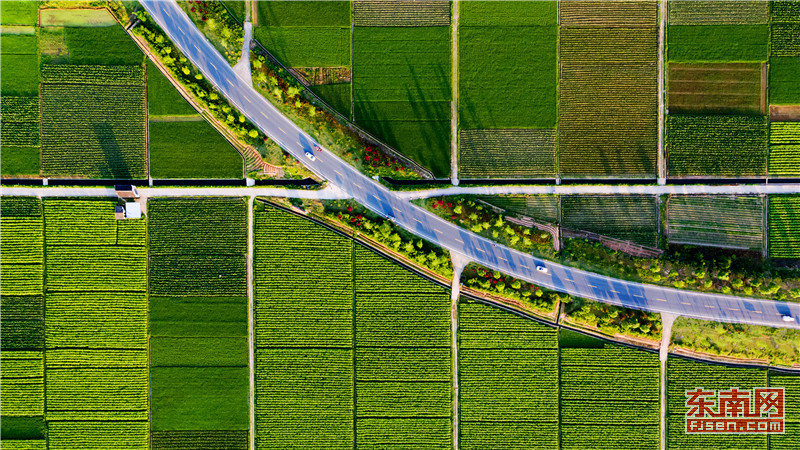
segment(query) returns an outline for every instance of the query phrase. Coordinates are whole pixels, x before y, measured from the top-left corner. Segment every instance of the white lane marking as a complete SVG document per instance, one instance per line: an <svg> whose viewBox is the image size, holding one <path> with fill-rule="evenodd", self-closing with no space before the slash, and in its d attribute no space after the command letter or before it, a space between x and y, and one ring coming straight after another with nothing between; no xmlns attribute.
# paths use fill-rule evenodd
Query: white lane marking
<svg viewBox="0 0 800 450"><path fill-rule="evenodd" d="M703 305L707 308L715 308L715 306L711 305Z"/></svg>
<svg viewBox="0 0 800 450"><path fill-rule="evenodd" d="M251 104L252 104L252 100L248 97L250 96L246 96L244 97L247 102ZM262 113L263 115L263 112Z"/></svg>
<svg viewBox="0 0 800 450"><path fill-rule="evenodd" d="M531 269L527 266L523 264L521 264L521 268L522 267L526 269L529 270Z"/></svg>
<svg viewBox="0 0 800 450"><path fill-rule="evenodd" d="M499 260L500 259L503 260L507 262L509 261L505 258L501 256L497 256Z"/></svg>
<svg viewBox="0 0 800 450"><path fill-rule="evenodd" d="M341 177L343 177L343 176L338 170L334 169L334 172Z"/></svg>
<svg viewBox="0 0 800 450"><path fill-rule="evenodd" d="M196 45L198 44L193 44L194 48L199 52L200 50L198 46Z"/></svg>
<svg viewBox="0 0 800 450"><path fill-rule="evenodd" d="M610 288L610 292L619 294L621 292L611 289Z"/></svg>
<svg viewBox="0 0 800 450"><path fill-rule="evenodd" d="M442 233L443 233L442 231L435 228L433 228L434 231L441 234Z"/></svg>
<svg viewBox="0 0 800 450"><path fill-rule="evenodd" d="M423 223L419 218L415 217L414 216L414 220L421 224Z"/></svg>
<svg viewBox="0 0 800 450"><path fill-rule="evenodd" d="M354 182L352 184L358 188L361 189L362 189L364 188L360 185Z"/></svg>
<svg viewBox="0 0 800 450"><path fill-rule="evenodd" d="M681 304L686 305L691 305L691 303L687 302L681 302Z"/></svg>
<svg viewBox="0 0 800 450"><path fill-rule="evenodd" d="M301 147L303 146L301 142L298 140L295 142Z"/></svg>
<svg viewBox="0 0 800 450"><path fill-rule="evenodd" d="M476 251L477 250L481 252L486 253L486 251L480 248L476 247Z"/></svg>
<svg viewBox="0 0 800 450"><path fill-rule="evenodd" d="M758 314L762 314L762 311L756 310L753 311L753 312Z"/></svg>
<svg viewBox="0 0 800 450"><path fill-rule="evenodd" d="M634 297L644 298L645 297L639 294L633 294Z"/></svg>
<svg viewBox="0 0 800 450"><path fill-rule="evenodd" d="M211 64L212 68L213 66L216 71L217 69L217 68L215 64L213 62L209 61L209 64Z"/></svg>
<svg viewBox="0 0 800 450"><path fill-rule="evenodd" d="M654 300L659 301L665 302L668 300L664 299L657 298Z"/></svg>
<svg viewBox="0 0 800 450"><path fill-rule="evenodd" d="M286 131L285 132L282 128L278 127L279 131L280 131L284 134L287 134Z"/></svg>
<svg viewBox="0 0 800 450"><path fill-rule="evenodd" d="M727 308L728 310L735 311L741 311L737 308Z"/></svg>
<svg viewBox="0 0 800 450"><path fill-rule="evenodd" d="M587 284L588 287L592 288L596 288L598 287L590 284ZM569 281L574 283L575 282L571 280L567 280Z"/></svg>
<svg viewBox="0 0 800 450"><path fill-rule="evenodd" d="M464 244L464 241L457 237L453 239L462 244Z"/></svg>

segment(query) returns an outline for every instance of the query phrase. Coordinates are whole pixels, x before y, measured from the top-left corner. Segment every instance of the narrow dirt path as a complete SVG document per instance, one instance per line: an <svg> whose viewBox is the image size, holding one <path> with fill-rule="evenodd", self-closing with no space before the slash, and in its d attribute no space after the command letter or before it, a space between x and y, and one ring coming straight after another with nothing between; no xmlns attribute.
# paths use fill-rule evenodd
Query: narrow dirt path
<svg viewBox="0 0 800 450"><path fill-rule="evenodd" d="M667 445L666 440L667 411L666 380L666 367L669 351L669 347L671 340L671 331L674 321L678 316L671 314L661 313L662 323L662 338L659 352L659 356L661 368L660 373L660 412L661 416L660 439L660 446L661 450L666 450Z"/></svg>
<svg viewBox="0 0 800 450"><path fill-rule="evenodd" d="M458 40L458 31L460 14L459 10L460 0L452 0L452 7L451 30L451 50L452 54L451 59L452 68L451 83L452 88L451 109L451 180L453 185L459 185L458 174L458 121L459 99L459 63Z"/></svg>
<svg viewBox="0 0 800 450"><path fill-rule="evenodd" d="M667 169L666 166L666 158L664 144L665 122L665 84L665 56L664 54L666 45L665 36L665 32L667 17L667 0L660 0L659 29L658 80L658 149L657 170L658 184L662 185L666 184Z"/></svg>
<svg viewBox="0 0 800 450"><path fill-rule="evenodd" d="M254 222L254 202L255 196L251 195L248 199L248 244L247 267L248 318L248 343L249 365L249 401L250 431L249 435L250 443L250 449L255 449L255 369L254 316L254 285L253 270L254 236L253 228Z"/></svg>
<svg viewBox="0 0 800 450"><path fill-rule="evenodd" d="M451 288L451 334L452 390L453 396L452 400L453 422L452 426L453 436L453 446L454 450L459 450L459 418L458 414L459 410L458 353L458 341L457 337L458 323L458 301L460 297L460 282L461 274L464 268L469 262L468 258L458 253L451 252L451 257L454 273Z"/></svg>

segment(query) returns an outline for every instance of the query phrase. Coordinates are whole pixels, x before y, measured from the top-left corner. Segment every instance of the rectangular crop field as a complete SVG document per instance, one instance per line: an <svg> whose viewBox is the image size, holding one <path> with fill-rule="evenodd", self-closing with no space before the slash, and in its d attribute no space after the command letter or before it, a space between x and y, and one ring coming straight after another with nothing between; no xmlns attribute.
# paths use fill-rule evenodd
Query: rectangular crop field
<svg viewBox="0 0 800 450"><path fill-rule="evenodd" d="M560 352L561 449L601 448L612 449L649 449L658 447L660 438L659 363L658 354L607 344L602 348L562 348Z"/></svg>
<svg viewBox="0 0 800 450"><path fill-rule="evenodd" d="M45 319L46 359L45 380L49 446L61 448L108 448L115 445L133 449L147 447L148 396L149 390L147 351L147 272L145 219L129 220L141 225L143 232L122 233L123 241L119 243L118 222L114 218L115 200L73 200L49 199L44 202L45 233L48 240L45 253L48 270ZM93 233L98 240L88 239Z"/></svg>
<svg viewBox="0 0 800 450"><path fill-rule="evenodd" d="M432 171L437 177L447 177L450 172L450 103L451 97L450 74L450 29L446 27L355 27L353 38L353 71L354 121L399 151Z"/></svg>
<svg viewBox="0 0 800 450"><path fill-rule="evenodd" d="M258 3L258 26L254 31L254 37L279 60L289 67L333 67L350 66L350 2L342 1L327 1L323 2L305 1L269 1Z"/></svg>
<svg viewBox="0 0 800 450"><path fill-rule="evenodd" d="M303 447L352 448L354 438L360 447L399 444L414 447L440 447L451 445L450 301L448 291L409 272L401 266L341 236L296 215L267 204L258 203L256 210L255 296L256 370L256 440L258 445L272 448L301 443ZM314 261L314 271L296 269L304 261Z"/></svg>
<svg viewBox="0 0 800 450"><path fill-rule="evenodd" d="M671 62L757 62L766 61L769 55L769 45L770 27L766 24L754 25L669 25L667 31L667 59Z"/></svg>
<svg viewBox="0 0 800 450"><path fill-rule="evenodd" d="M389 0L355 0L353 4L353 17L355 26L364 27L415 27L450 26L451 9L449 1L433 0Z"/></svg>
<svg viewBox="0 0 800 450"><path fill-rule="evenodd" d="M767 449L767 436L763 434L686 434L685 429L685 416L688 410L685 404L687 398L685 392L699 387L716 390L736 387L743 390L767 386L767 371L762 369L731 367L697 362L671 357L667 362L667 448L677 448L689 450L726 449Z"/></svg>
<svg viewBox="0 0 800 450"><path fill-rule="evenodd" d="M786 57L780 57L774 56L770 58L770 69L769 73L770 85L770 91L769 100L771 105L800 105L800 56Z"/></svg>
<svg viewBox="0 0 800 450"><path fill-rule="evenodd" d="M459 49L460 128L464 129L517 128L555 128L557 121L557 65L556 61L558 28L556 1L512 2L487 2L471 1L460 6ZM509 160L509 169L516 166Z"/></svg>
<svg viewBox="0 0 800 450"><path fill-rule="evenodd" d="M656 5L648 2L640 14L646 14L647 20L642 19L643 26L623 28L562 26L559 40L561 75L559 114L559 167L562 177L591 177L595 176L638 177L654 176L656 171L658 132L658 85L657 80L658 30L656 21L652 19ZM620 5L628 2L615 2Z"/></svg>
<svg viewBox="0 0 800 450"><path fill-rule="evenodd" d="M147 94L148 114L149 118L156 116L192 116L197 115L197 111L190 105L152 62L148 60L147 67Z"/></svg>
<svg viewBox="0 0 800 450"><path fill-rule="evenodd" d="M150 121L149 128L150 175L154 178L218 178L241 179L243 175L243 159L239 153L216 129L203 119L197 121Z"/></svg>
<svg viewBox="0 0 800 450"><path fill-rule="evenodd" d="M762 176L766 175L768 132L767 118L763 116L717 115L671 115L667 119L666 149L668 164L668 172L670 176L694 175L699 176L742 176L747 175Z"/></svg>
<svg viewBox="0 0 800 450"><path fill-rule="evenodd" d="M3 53L0 63L0 69L4 75L4 81L0 90L3 96L7 95L18 96L36 96L39 92L39 70L38 57L36 53L24 54L9 54ZM8 35L0 35L0 39L4 39L2 38Z"/></svg>
<svg viewBox="0 0 800 450"><path fill-rule="evenodd" d="M770 2L761 0L733 0L698 1L692 0L671 0L668 4L669 24L674 25L709 25L732 24L765 24L769 22Z"/></svg>
<svg viewBox="0 0 800 450"><path fill-rule="evenodd" d="M48 176L81 176L93 178L119 178L124 179L143 178L147 176L147 163L145 155L145 122L146 118L144 86L136 85L42 84L42 173Z"/></svg>
<svg viewBox="0 0 800 450"><path fill-rule="evenodd" d="M13 1L11 2L0 2L0 17L1 15L0 24L5 25L35 25L38 19L39 1Z"/></svg>
<svg viewBox="0 0 800 450"><path fill-rule="evenodd" d="M113 26L97 27L63 27L64 40L68 49L68 59L70 64L89 65L134 65L141 66L145 60L144 55L127 33L115 22Z"/></svg>
<svg viewBox="0 0 800 450"><path fill-rule="evenodd" d="M557 196L553 195L505 195L501 196L491 196L483 197L480 199L505 210L512 215L523 215L538 220L551 223L557 223L559 220L559 200Z"/></svg>
<svg viewBox="0 0 800 450"><path fill-rule="evenodd" d="M764 221L764 203L762 197L685 196L671 196L668 202L667 217L669 243L731 248L759 250L763 247Z"/></svg>
<svg viewBox="0 0 800 450"><path fill-rule="evenodd" d="M578 230L583 230L652 247L657 246L657 213L655 197L645 196L565 196L561 198L563 226Z"/></svg>
<svg viewBox="0 0 800 450"><path fill-rule="evenodd" d="M760 63L702 63L694 64L670 63L669 70L668 105L670 113L688 113L707 112L755 114L766 114L766 78L761 75L767 73Z"/></svg>
<svg viewBox="0 0 800 450"><path fill-rule="evenodd" d="M769 251L771 257L782 258L795 258L800 257L800 195L769 195L769 213L768 217L769 227Z"/></svg>
<svg viewBox="0 0 800 450"><path fill-rule="evenodd" d="M558 449L558 330L486 305L462 300L459 304L459 328L458 332L459 352L459 422L461 447L470 449L489 448L533 447L543 449Z"/></svg>
<svg viewBox="0 0 800 450"><path fill-rule="evenodd" d="M770 122L770 135L769 158L768 164L769 174L773 176L800 176L800 122Z"/></svg>

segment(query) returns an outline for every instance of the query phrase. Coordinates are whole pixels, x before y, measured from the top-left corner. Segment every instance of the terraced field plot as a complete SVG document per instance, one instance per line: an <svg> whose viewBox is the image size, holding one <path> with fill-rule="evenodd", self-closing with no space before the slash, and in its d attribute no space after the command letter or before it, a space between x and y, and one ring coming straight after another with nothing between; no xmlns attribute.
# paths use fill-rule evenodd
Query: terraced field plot
<svg viewBox="0 0 800 450"><path fill-rule="evenodd" d="M562 22L559 43L559 56L561 65L559 115L559 167L562 177L590 177L603 176L626 177L643 177L654 176L656 171L657 125L657 65L658 43L655 2L637 2L634 9L626 2L612 2L596 5L584 11L584 3L560 2L561 11L569 12L569 20Z"/></svg>
<svg viewBox="0 0 800 450"><path fill-rule="evenodd" d="M763 249L764 217L764 205L762 197L723 197L701 196L671 196L668 202L667 217L667 231L670 243L758 250Z"/></svg>
<svg viewBox="0 0 800 450"><path fill-rule="evenodd" d="M447 177L450 172L450 102L451 98L450 75L450 28L443 26L429 27L355 27L353 33L353 81L354 119L359 125L402 153L429 169L438 177Z"/></svg>
<svg viewBox="0 0 800 450"><path fill-rule="evenodd" d="M668 163L668 172L669 176L704 175L729 176L742 176L746 175L765 176L767 168L768 126L766 116L714 115L682 115L670 114L667 118L666 150Z"/></svg>
<svg viewBox="0 0 800 450"><path fill-rule="evenodd" d="M305 219L261 203L256 210L256 244L255 267L256 293L256 442L261 446L279 447L288 442L327 448L353 448L355 439L358 447L404 445L443 448L451 444L450 347L450 302L446 290L409 273L405 269L362 247ZM300 261L315 260L315 271L296 271L296 263L286 259L285 254L291 254Z"/></svg>
<svg viewBox="0 0 800 450"><path fill-rule="evenodd" d="M800 175L800 122L770 122L770 137L768 169L771 176L796 176Z"/></svg>
<svg viewBox="0 0 800 450"><path fill-rule="evenodd" d="M561 199L562 211L562 225L568 228L587 231L652 247L657 246L657 214L655 198L646 196L566 196Z"/></svg>
<svg viewBox="0 0 800 450"><path fill-rule="evenodd" d="M769 213L768 217L769 227L769 252L771 257L782 258L795 258L800 256L800 196L796 195L771 195L769 198Z"/></svg>
<svg viewBox="0 0 800 450"><path fill-rule="evenodd" d="M735 63L721 64L717 63L695 64L671 63L669 67L668 105L670 113L691 113L704 112L766 114L766 76L766 69L760 63Z"/></svg>

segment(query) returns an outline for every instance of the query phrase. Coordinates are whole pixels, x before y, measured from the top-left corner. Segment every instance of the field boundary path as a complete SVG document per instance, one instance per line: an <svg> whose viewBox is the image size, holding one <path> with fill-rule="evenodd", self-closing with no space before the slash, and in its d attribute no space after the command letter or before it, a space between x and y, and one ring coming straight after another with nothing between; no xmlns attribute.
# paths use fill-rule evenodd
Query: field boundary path
<svg viewBox="0 0 800 450"><path fill-rule="evenodd" d="M660 438L661 450L666 450L667 444L667 429L666 431L667 423L667 392L666 379L667 363L669 352L669 347L671 339L672 326L677 316L670 314L661 314L662 326L662 337L659 351L660 367L660 420L661 424L660 429Z"/></svg>
<svg viewBox="0 0 800 450"><path fill-rule="evenodd" d="M659 16L659 43L658 66L658 143L657 171L658 184L662 185L666 184L667 171L664 139L665 129L665 77L665 57L664 50L666 46L665 36L666 32L666 25L668 14L667 0L659 0L660 11Z"/></svg>
<svg viewBox="0 0 800 450"><path fill-rule="evenodd" d="M247 266L247 279L248 283L247 287L248 301L248 347L249 369L249 411L250 429L249 431L250 449L255 449L255 359L254 322L254 272L253 268L254 252L254 206L255 196L251 195L248 199L248 243Z"/></svg>
<svg viewBox="0 0 800 450"><path fill-rule="evenodd" d="M384 217L392 217L395 223L415 235L452 252L460 253L485 267L540 286L570 295L628 308L661 313L671 313L696 319L800 329L800 304L688 291L621 280L543 260L496 243L449 222L411 203L404 197L366 176L331 152L321 152L312 162L304 154L318 144L314 138L302 130L255 90L240 79L227 62L192 22L175 1L141 0L142 5L178 48L225 97L260 129L315 174L352 196L353 200ZM783 320L785 316L793 317L792 321ZM246 195L258 194L250 190Z"/></svg>
<svg viewBox="0 0 800 450"><path fill-rule="evenodd" d="M459 42L458 30L460 15L460 0L453 0L451 4L452 5L451 24L451 72L451 89L452 87L451 100L451 180L452 184L457 186L459 184L458 175L458 145L459 137L458 133L459 95L459 57L458 40Z"/></svg>
<svg viewBox="0 0 800 450"><path fill-rule="evenodd" d="M460 295L460 281L462 272L470 260L457 252L451 252L451 258L453 269L453 279L451 285L451 353L452 391L453 395L452 404L453 411L452 415L453 419L452 429L453 435L453 446L454 450L459 450L459 417L458 413L459 409L459 383L458 360L458 307Z"/></svg>

